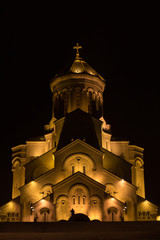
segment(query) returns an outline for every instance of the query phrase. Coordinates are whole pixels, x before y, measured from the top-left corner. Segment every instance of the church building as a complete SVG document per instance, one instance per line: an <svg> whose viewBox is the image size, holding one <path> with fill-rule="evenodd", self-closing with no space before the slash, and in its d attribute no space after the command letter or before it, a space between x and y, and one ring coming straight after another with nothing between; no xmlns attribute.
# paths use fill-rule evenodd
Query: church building
<svg viewBox="0 0 160 240"><path fill-rule="evenodd" d="M158 207L145 199L144 163L143 158L143 148L135 145L130 145L130 141L124 141L114 140L111 133L111 127L103 117L103 94L105 87L105 79L101 76L85 61L80 57L79 50L82 47L77 44L74 48L76 51L76 56L71 66L62 73L55 76L51 81L50 86L52 93L52 118L48 124L44 128L44 135L12 148L12 170L13 174L12 195L12 200L4 205L0 207L0 221L17 222L55 222L63 220L67 221L77 215L86 216L89 220L110 221L155 221L159 219L158 212Z"/></svg>

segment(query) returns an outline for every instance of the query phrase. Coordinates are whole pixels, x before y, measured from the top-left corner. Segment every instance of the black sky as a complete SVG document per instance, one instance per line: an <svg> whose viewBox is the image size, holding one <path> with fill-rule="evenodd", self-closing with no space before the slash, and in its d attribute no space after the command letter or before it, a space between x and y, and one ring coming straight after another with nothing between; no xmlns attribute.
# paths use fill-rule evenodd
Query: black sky
<svg viewBox="0 0 160 240"><path fill-rule="evenodd" d="M49 82L51 78L73 60L75 54L72 48L77 41L82 45L81 56L99 73L106 79L106 89L104 93L104 114L106 121L112 125L113 136L118 136L131 141L131 143L145 148L144 155L145 166L146 198L160 205L160 195L158 189L160 182L160 168L159 149L160 123L159 106L160 99L159 92L159 43L158 6L146 4L139 5L123 4L111 6L105 1L85 1L68 3L51 1L21 1L15 1L11 3L6 3L1 9L0 15L1 43L0 47L1 65L0 77L1 81L1 155L0 184L1 188L0 205L11 199L11 183L12 179L11 168L11 147L24 143L29 137L39 135L43 130L43 125L49 122L51 115L51 93L49 87Z"/></svg>

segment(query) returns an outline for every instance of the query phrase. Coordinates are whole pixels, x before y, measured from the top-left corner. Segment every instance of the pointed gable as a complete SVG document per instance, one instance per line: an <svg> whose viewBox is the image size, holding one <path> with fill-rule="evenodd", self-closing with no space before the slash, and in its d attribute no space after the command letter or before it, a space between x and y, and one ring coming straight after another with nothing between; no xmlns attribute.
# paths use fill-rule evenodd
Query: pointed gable
<svg viewBox="0 0 160 240"><path fill-rule="evenodd" d="M91 196L96 194L102 197L104 197L105 186L102 184L98 182L84 174L80 172L76 172L75 174L71 175L60 182L53 186L54 195L55 201L61 192L62 195L68 195L69 191L70 191L71 187L78 186L84 186L89 192Z"/></svg>

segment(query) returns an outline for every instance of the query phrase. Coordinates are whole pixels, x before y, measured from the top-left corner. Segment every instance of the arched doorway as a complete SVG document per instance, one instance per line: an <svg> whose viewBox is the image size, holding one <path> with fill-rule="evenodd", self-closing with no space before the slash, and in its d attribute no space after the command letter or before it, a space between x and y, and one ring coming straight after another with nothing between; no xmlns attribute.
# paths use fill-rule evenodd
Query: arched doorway
<svg viewBox="0 0 160 240"><path fill-rule="evenodd" d="M42 220L43 222L47 222L48 220L48 215L50 212L51 211L47 208L45 207L41 209L40 208L40 213L42 216Z"/></svg>
<svg viewBox="0 0 160 240"><path fill-rule="evenodd" d="M110 221L113 221L111 222L118 220L116 218L117 212L118 214L118 209L114 207L110 207L108 210L108 214L110 215Z"/></svg>

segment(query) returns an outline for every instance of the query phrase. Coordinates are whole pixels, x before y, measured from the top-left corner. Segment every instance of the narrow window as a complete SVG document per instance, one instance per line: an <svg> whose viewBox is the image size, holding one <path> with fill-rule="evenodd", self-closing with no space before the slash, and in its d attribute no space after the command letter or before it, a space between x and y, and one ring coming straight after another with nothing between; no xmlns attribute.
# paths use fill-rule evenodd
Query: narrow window
<svg viewBox="0 0 160 240"><path fill-rule="evenodd" d="M74 174L75 170L73 165L72 168L72 174Z"/></svg>
<svg viewBox="0 0 160 240"><path fill-rule="evenodd" d="M80 204L80 196L78 196L78 204Z"/></svg>
<svg viewBox="0 0 160 240"><path fill-rule="evenodd" d="M92 113L92 92L89 91L89 98L88 111L91 115Z"/></svg>
<svg viewBox="0 0 160 240"><path fill-rule="evenodd" d="M45 220L47 220L46 211L44 214L44 222L48 222Z"/></svg>
<svg viewBox="0 0 160 240"><path fill-rule="evenodd" d="M85 197L83 197L83 205L85 205Z"/></svg>
<svg viewBox="0 0 160 240"><path fill-rule="evenodd" d="M13 211L11 214L12 217L15 217L15 213Z"/></svg>
<svg viewBox="0 0 160 240"><path fill-rule="evenodd" d="M87 167L83 166L83 173L86 174L86 168Z"/></svg>
<svg viewBox="0 0 160 240"><path fill-rule="evenodd" d="M147 211L147 219L150 219L150 213L151 212Z"/></svg>
<svg viewBox="0 0 160 240"><path fill-rule="evenodd" d="M112 212L112 223L114 220L114 212Z"/></svg>
<svg viewBox="0 0 160 240"><path fill-rule="evenodd" d="M73 197L73 205L75 205L75 197Z"/></svg>

